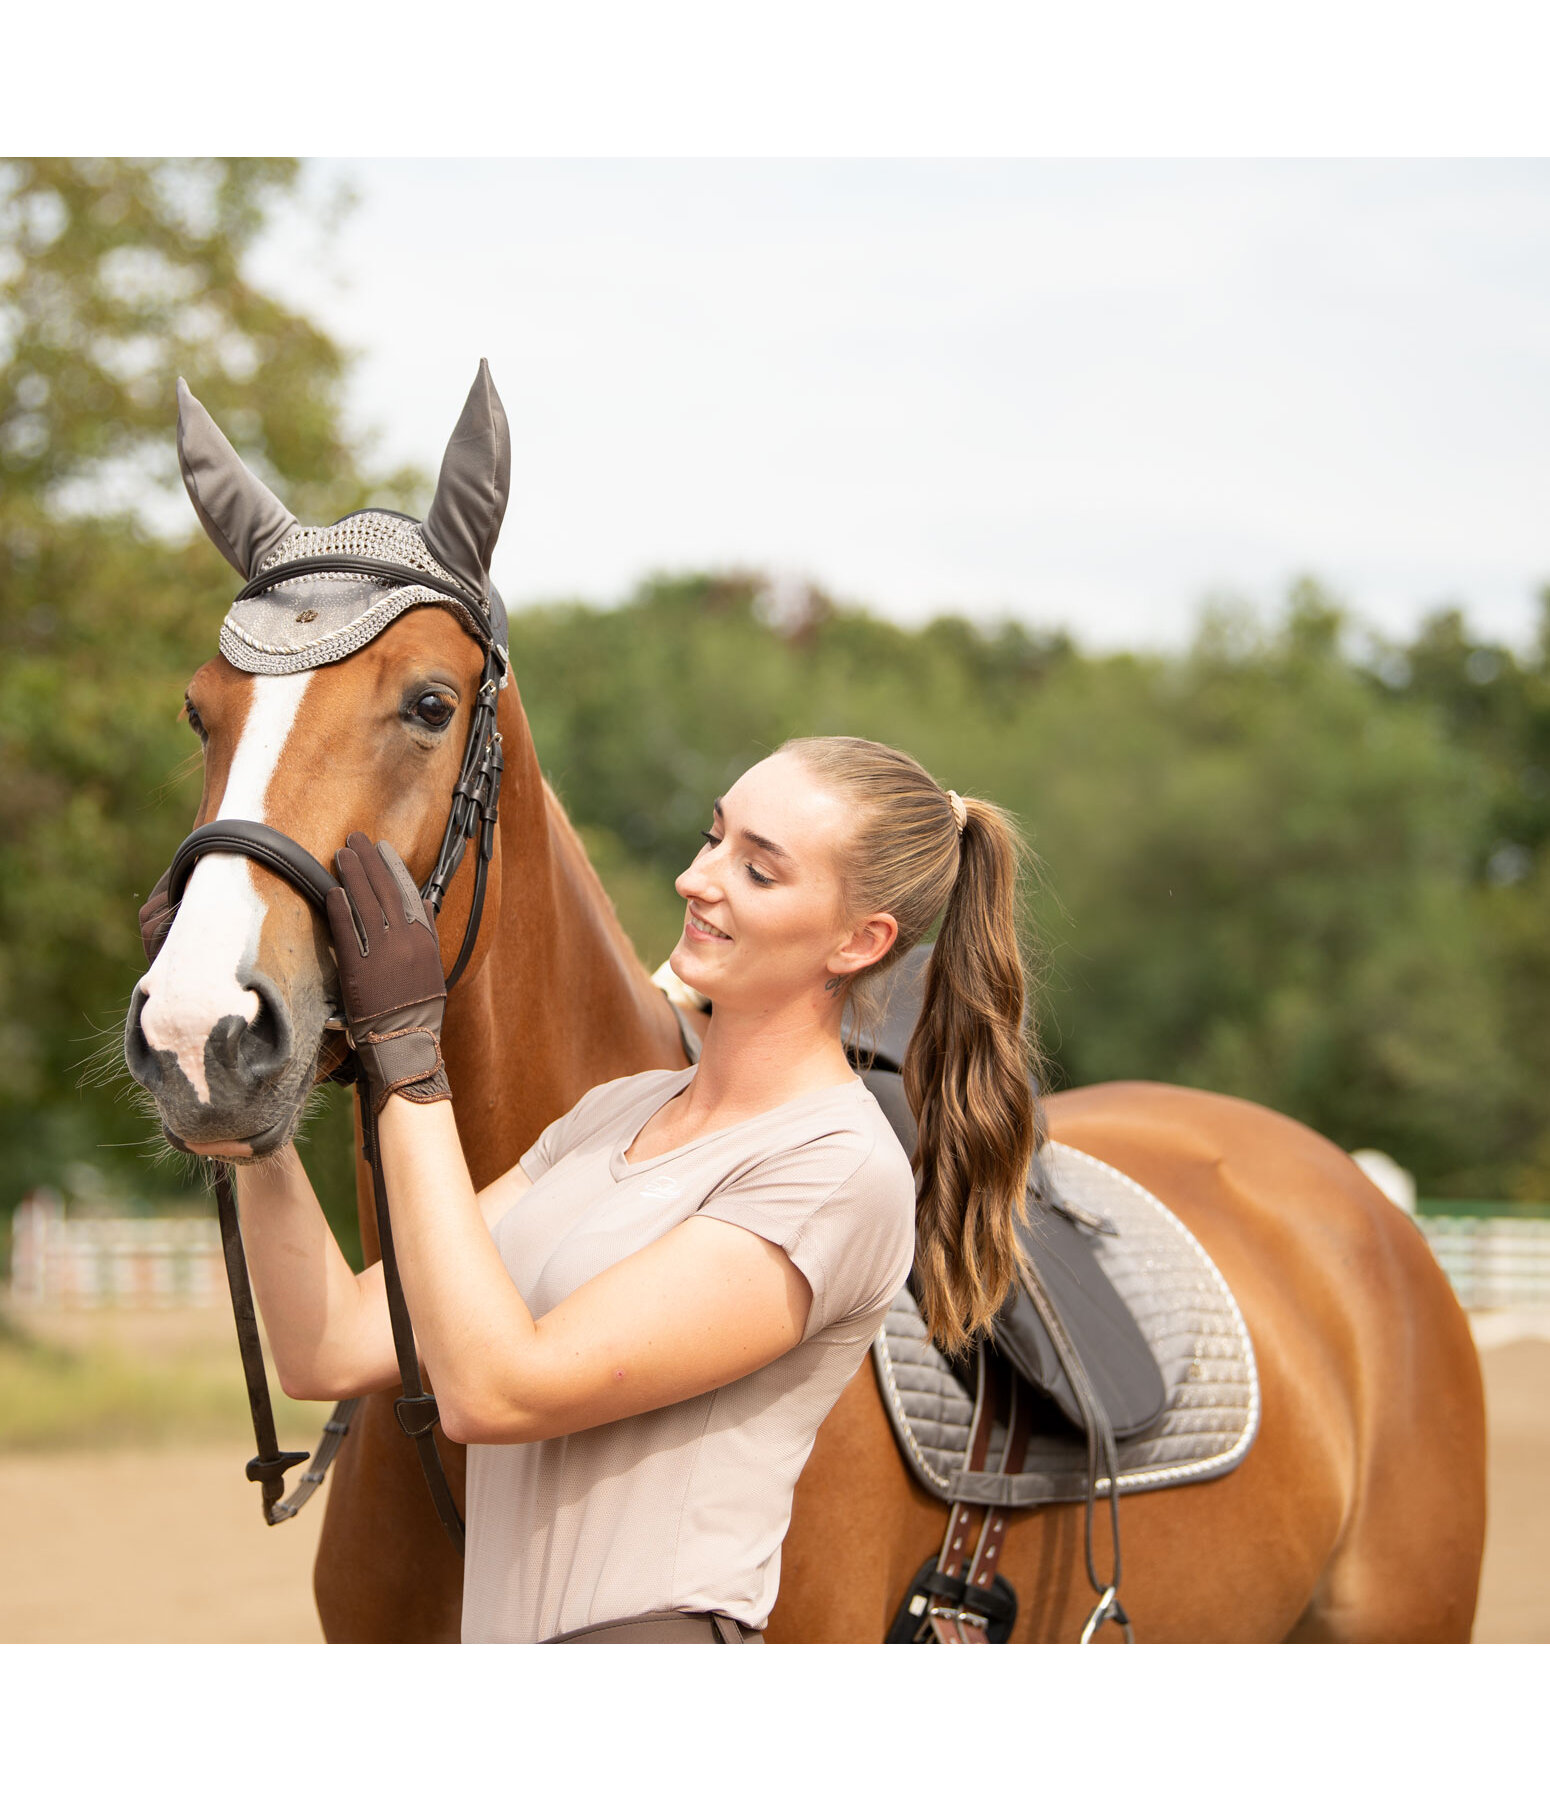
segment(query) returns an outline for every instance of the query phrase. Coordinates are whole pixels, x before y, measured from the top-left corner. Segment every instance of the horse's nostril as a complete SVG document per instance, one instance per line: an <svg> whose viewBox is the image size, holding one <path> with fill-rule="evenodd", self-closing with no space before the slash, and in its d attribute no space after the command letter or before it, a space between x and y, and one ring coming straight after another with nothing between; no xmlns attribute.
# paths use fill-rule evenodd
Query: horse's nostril
<svg viewBox="0 0 1550 1800"><path fill-rule="evenodd" d="M222 1028L232 1027L230 1043L231 1068L249 1081L261 1082L274 1077L289 1063L295 1043L290 1011L276 984L260 972L252 971L242 975L245 988L257 998L257 1009L250 1021L234 1018L221 1020L212 1036L212 1046Z"/></svg>
<svg viewBox="0 0 1550 1800"><path fill-rule="evenodd" d="M144 1084L147 1076L156 1068L156 1060L147 1041L142 1024L142 1014L148 997L142 987L137 984L132 995L125 1026L124 1051L126 1064L132 1076Z"/></svg>
<svg viewBox="0 0 1550 1800"><path fill-rule="evenodd" d="M257 1012L246 1028L246 1034L255 1046L262 1046L269 1049L277 1047L282 1039L288 1037L289 1030L282 1003L276 1004L259 991Z"/></svg>

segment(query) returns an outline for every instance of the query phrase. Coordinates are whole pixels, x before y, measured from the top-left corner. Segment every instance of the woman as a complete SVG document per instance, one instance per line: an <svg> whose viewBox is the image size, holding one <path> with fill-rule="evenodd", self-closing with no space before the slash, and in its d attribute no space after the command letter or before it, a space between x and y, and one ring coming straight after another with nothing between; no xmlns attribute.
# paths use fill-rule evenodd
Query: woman
<svg viewBox="0 0 1550 1800"><path fill-rule="evenodd" d="M688 906L671 968L714 1004L698 1065L636 1074L593 1088L490 1187L474 1193L459 1142L438 1042L444 991L437 941L407 871L390 847L351 835L328 906L351 1035L371 1087L403 1284L446 1434L469 1445L464 1641L756 1641L773 1603L792 1492L820 1424L854 1373L913 1260L925 1318L944 1348L960 1349L993 1318L1017 1270L1014 1228L1036 1139L1016 926L1017 835L1000 809L946 792L909 756L863 739L792 739L718 799L704 847L675 885ZM337 1249L294 1149L236 1177L255 1284L283 1386L294 1397L335 1398L393 1386L397 1370L379 1264L355 1277ZM906 1093L920 1126L915 1171L841 1046L846 1003L866 1023L876 983L941 914L925 1005L904 1066Z"/></svg>

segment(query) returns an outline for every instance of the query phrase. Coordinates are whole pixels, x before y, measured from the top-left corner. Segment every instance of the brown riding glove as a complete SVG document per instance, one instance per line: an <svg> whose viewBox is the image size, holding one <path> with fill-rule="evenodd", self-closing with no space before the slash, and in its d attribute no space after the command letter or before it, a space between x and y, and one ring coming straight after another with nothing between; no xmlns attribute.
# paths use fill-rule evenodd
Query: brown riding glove
<svg viewBox="0 0 1550 1800"><path fill-rule="evenodd" d="M146 901L138 911L139 926L147 967L154 963L176 916L176 908L168 903L170 869L162 874Z"/></svg>
<svg viewBox="0 0 1550 1800"><path fill-rule="evenodd" d="M348 1034L371 1090L375 1113L393 1092L420 1103L452 1097L441 1054L440 1037L446 991L437 936L412 877L393 846L354 831L334 859L342 887L327 894L326 911L338 964Z"/></svg>

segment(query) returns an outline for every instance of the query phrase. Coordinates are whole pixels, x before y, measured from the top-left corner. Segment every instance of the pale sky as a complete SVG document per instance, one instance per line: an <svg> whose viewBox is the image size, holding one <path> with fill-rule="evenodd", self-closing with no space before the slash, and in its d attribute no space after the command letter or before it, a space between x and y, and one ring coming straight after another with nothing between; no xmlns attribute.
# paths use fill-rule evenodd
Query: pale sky
<svg viewBox="0 0 1550 1800"><path fill-rule="evenodd" d="M1402 635L1437 604L1462 603L1478 630L1526 642L1550 568L1550 162L373 160L311 164L307 182L319 194L343 175L362 203L326 242L313 225L284 224L260 252L256 270L363 353L350 390L355 420L381 429L383 455L436 465L480 356L487 356L513 426L513 493L494 573L509 603L566 595L613 602L650 570L742 565L813 578L839 597L908 622L945 610L1067 627L1091 647L1184 642L1207 592L1230 591L1272 608L1298 573L1315 573L1377 628Z"/></svg>

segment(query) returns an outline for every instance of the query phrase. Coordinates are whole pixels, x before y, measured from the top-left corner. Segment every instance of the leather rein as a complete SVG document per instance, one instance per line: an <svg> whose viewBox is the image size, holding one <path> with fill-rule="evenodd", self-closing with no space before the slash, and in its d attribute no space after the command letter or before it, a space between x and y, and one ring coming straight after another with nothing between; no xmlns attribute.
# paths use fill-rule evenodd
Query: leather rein
<svg viewBox="0 0 1550 1800"><path fill-rule="evenodd" d="M445 982L449 991L465 971L478 936L496 835L503 760L502 737L496 725L498 694L510 665L504 610L491 589L490 622L460 589L416 570L370 558L340 555L312 557L281 565L249 582L237 597L243 600L301 574L336 574L402 586L426 586L458 602L464 621L486 651L462 763L436 864L420 891L431 916L436 917L471 841L475 846L474 892L461 946ZM318 1490L347 1433L360 1401L353 1397L337 1403L312 1454L279 1450L230 1167L221 1162L214 1177L223 1249L257 1450L246 1466L247 1479L260 1485L264 1519L272 1526L293 1517ZM358 1063L349 1055L327 1079L356 1086L363 1154L370 1169L387 1299L403 1392L394 1404L399 1427L413 1440L440 1520L459 1555L464 1551L464 1526L434 1441L437 1403L420 1381L417 1351L396 1261L375 1120L360 1088ZM195 828L178 847L169 870L168 902L177 905L200 858L211 853L245 855L285 879L320 913L337 880L316 858L280 831L258 821L218 819ZM287 1472L299 1463L309 1463L289 1497L284 1494ZM343 1030L346 1022L335 1015L324 1029Z"/></svg>

